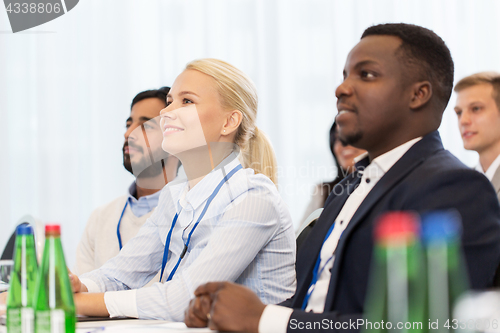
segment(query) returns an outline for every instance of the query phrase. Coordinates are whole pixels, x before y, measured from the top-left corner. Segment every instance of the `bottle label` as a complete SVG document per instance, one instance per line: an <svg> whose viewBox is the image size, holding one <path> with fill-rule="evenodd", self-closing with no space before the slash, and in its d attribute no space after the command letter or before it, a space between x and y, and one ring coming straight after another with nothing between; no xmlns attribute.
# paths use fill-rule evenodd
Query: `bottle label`
<svg viewBox="0 0 500 333"><path fill-rule="evenodd" d="M53 309L55 310L51 310L51 333L65 333L65 315L64 310L60 309Z"/></svg>
<svg viewBox="0 0 500 333"><path fill-rule="evenodd" d="M36 316L36 321L37 333L65 333L65 315L64 310L60 309L54 309L47 311L37 311Z"/></svg>
<svg viewBox="0 0 500 333"><path fill-rule="evenodd" d="M34 333L34 310L31 308L15 308L13 309L9 309L7 315L8 318L7 323L9 333Z"/></svg>
<svg viewBox="0 0 500 333"><path fill-rule="evenodd" d="M34 310L31 308L22 308L21 311L21 322L22 332L25 333L34 333Z"/></svg>
<svg viewBox="0 0 500 333"><path fill-rule="evenodd" d="M7 329L9 333L21 333L20 316L20 309L18 308L8 308L6 313L7 317Z"/></svg>

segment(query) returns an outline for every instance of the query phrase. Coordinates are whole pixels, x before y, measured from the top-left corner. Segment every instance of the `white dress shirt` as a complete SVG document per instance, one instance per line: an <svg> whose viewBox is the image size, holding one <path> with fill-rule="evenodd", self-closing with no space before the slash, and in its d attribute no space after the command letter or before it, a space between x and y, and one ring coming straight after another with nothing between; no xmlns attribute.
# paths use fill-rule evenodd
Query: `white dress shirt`
<svg viewBox="0 0 500 333"><path fill-rule="evenodd" d="M307 304L305 311L310 311L318 313L323 312L331 276L330 270L333 266L335 258L335 251L343 231L346 229L351 219L366 197L377 183L385 174L415 143L419 141L423 137L420 137L409 141L375 158L362 172L362 178L359 185L348 198L336 218L333 231L323 245L320 254L321 259L319 269L321 273L315 286L311 286L312 293ZM289 319L294 309L273 305L274 306L267 305L261 317L259 324L259 333L286 333ZM354 160L357 162L367 157L367 152L359 156Z"/></svg>
<svg viewBox="0 0 500 333"><path fill-rule="evenodd" d="M205 282L229 280L245 285L251 289L266 303L278 303L290 297L295 289L295 237L290 215L274 184L266 177L249 169L239 170L224 184L210 205L204 217L193 233L187 252L171 281L165 282L181 254L190 232L204 208L208 198L225 175L239 165L238 158L233 154L189 191L187 182L171 182L162 189L157 209L141 229L136 237L129 241L117 257L113 258L99 269L82 276L81 280L91 292L105 292L105 304L111 316L122 316L179 321L183 320L185 310L197 287ZM167 262L162 281L146 288L142 288L161 268L166 239L176 212L179 216L172 233Z"/></svg>
<svg viewBox="0 0 500 333"><path fill-rule="evenodd" d="M484 174L490 181L491 182L494 176L496 171L500 166L500 154L492 163L486 172L483 169L480 163L475 167L476 170Z"/></svg>

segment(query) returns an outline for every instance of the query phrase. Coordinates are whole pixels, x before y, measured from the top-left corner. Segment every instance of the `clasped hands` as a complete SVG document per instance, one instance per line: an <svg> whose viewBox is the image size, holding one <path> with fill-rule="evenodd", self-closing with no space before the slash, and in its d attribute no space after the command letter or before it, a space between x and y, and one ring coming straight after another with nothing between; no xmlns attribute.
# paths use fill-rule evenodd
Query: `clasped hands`
<svg viewBox="0 0 500 333"><path fill-rule="evenodd" d="M185 313L185 324L189 327L208 327L213 330L224 331L258 333L258 329L260 318L264 310L265 306L256 295L249 289L243 286L228 282L212 282L199 286L194 293L196 297L192 299Z"/></svg>

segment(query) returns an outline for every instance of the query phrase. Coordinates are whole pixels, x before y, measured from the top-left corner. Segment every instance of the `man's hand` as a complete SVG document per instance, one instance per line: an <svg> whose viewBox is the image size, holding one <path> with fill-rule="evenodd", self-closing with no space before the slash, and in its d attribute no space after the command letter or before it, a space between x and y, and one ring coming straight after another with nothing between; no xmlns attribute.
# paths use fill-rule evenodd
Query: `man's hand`
<svg viewBox="0 0 500 333"><path fill-rule="evenodd" d="M195 291L195 297L200 298L204 295L209 295L212 302L210 312L204 316L208 319L208 327L213 330L237 332L241 332L258 333L258 328L260 319L265 307L256 294L249 289L243 286L227 282L212 282L198 287ZM193 311L193 315L197 316L202 321L203 319L204 305L200 299L200 305L196 308L200 310L199 313ZM192 320L191 315L188 320ZM189 322L185 323L189 326Z"/></svg>
<svg viewBox="0 0 500 333"><path fill-rule="evenodd" d="M212 303L209 295L204 294L199 296L198 296L191 300L189 305L185 312L185 324L189 327L194 327L199 328L208 326L208 318L207 316L210 312Z"/></svg>

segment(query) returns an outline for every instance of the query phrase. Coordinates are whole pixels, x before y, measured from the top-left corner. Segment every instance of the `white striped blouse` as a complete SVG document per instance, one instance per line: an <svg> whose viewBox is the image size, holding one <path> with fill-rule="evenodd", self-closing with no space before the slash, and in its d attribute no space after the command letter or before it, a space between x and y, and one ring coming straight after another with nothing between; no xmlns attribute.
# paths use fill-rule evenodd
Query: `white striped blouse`
<svg viewBox="0 0 500 333"><path fill-rule="evenodd" d="M111 316L126 316L147 319L158 319L180 321L184 320L184 312L196 288L203 283L214 281L232 281L250 287L265 304L276 304L292 296L295 290L295 237L290 215L274 184L264 175L256 174L250 169L240 169L223 185L193 233L187 251L171 281L165 282L179 259L189 234L204 208L208 198L225 175L240 164L234 152L189 191L187 181L175 181L168 184L162 189L158 206L152 216L148 219L135 238L131 239L117 256L98 269L81 276L81 280L91 292L105 292L105 302ZM172 233L167 262L162 282L143 288L161 269L166 239L176 212L179 216Z"/></svg>

